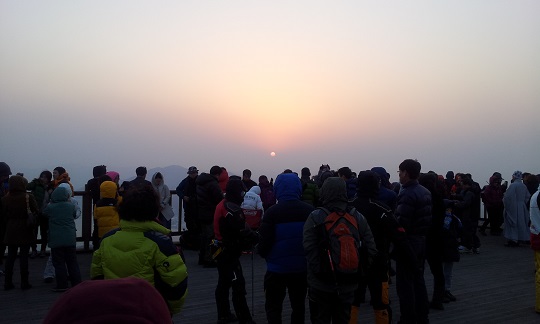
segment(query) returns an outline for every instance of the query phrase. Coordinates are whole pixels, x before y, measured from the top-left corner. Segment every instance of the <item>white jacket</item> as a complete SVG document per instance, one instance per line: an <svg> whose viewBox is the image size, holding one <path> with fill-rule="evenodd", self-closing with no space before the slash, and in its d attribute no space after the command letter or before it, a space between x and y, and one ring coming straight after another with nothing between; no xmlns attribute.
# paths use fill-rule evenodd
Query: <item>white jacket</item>
<svg viewBox="0 0 540 324"><path fill-rule="evenodd" d="M244 209L256 210L260 210L264 211L262 201L260 197L261 190L259 186L254 186L245 194L243 202L240 207Z"/></svg>

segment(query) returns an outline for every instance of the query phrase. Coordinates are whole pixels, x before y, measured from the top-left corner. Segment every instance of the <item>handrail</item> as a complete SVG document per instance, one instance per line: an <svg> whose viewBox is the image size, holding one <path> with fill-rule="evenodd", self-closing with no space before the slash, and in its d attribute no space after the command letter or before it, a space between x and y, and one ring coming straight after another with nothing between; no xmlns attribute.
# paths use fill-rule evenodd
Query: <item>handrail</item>
<svg viewBox="0 0 540 324"><path fill-rule="evenodd" d="M82 196L82 205L81 209L82 213L82 236L77 236L77 242L83 242L83 249L86 251L90 251L90 243L92 240L93 220L92 205L92 200L90 194L88 190L84 191L74 191L74 196ZM179 230L171 232L171 236L178 236L180 235L182 220L182 199L179 199L178 208ZM176 190L170 190L171 196L176 195Z"/></svg>

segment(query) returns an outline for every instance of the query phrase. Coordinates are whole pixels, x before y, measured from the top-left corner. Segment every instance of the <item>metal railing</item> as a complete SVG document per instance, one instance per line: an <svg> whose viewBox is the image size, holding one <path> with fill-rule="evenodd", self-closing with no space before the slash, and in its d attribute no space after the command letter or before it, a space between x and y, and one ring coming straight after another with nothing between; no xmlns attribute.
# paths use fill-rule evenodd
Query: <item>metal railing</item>
<svg viewBox="0 0 540 324"><path fill-rule="evenodd" d="M75 191L74 196L82 197L82 204L81 208L82 214L81 218L82 220L82 236L77 236L77 242L83 242L83 249L86 251L90 251L90 242L92 242L93 220L92 204L92 200L89 191ZM171 233L172 236L178 236L180 235L182 220L182 199L179 199L177 209L178 207L179 230ZM170 190L171 196L176 195L176 190Z"/></svg>

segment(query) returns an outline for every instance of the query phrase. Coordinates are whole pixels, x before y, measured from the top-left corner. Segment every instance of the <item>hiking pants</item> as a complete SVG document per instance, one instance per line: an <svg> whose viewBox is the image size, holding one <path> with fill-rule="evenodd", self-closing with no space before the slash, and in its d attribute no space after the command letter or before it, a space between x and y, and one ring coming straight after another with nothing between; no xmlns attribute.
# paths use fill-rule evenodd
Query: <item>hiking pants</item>
<svg viewBox="0 0 540 324"><path fill-rule="evenodd" d="M227 255L225 251L217 257L218 283L215 292L215 297L218 314L218 318L226 317L230 314L229 293L229 289L232 288L232 303L237 316L240 323L244 323L252 320L252 318L247 304L246 297L245 280L243 274L242 267L238 256Z"/></svg>
<svg viewBox="0 0 540 324"><path fill-rule="evenodd" d="M309 297L310 319L312 324L348 324L351 314L351 308L354 297L354 291L343 293L320 291L309 287Z"/></svg>
<svg viewBox="0 0 540 324"><path fill-rule="evenodd" d="M282 324L282 316L283 302L288 291L290 303L292 309L291 318L291 323L303 324L305 320L305 303L307 292L307 272L297 273L279 273L267 271L264 278L265 304L266 315L268 323L273 324L277 323Z"/></svg>
<svg viewBox="0 0 540 324"><path fill-rule="evenodd" d="M425 253L426 249L425 237L421 236L409 236L407 238L416 256L416 260L396 260L396 288L399 299L401 316L400 323L428 323L429 303L427 291L424 279L424 275Z"/></svg>
<svg viewBox="0 0 540 324"><path fill-rule="evenodd" d="M75 247L60 247L56 248L51 248L51 253L53 266L54 266L57 285L57 288L68 288L68 272L72 287L73 287L81 282L81 278L80 269L77 260Z"/></svg>

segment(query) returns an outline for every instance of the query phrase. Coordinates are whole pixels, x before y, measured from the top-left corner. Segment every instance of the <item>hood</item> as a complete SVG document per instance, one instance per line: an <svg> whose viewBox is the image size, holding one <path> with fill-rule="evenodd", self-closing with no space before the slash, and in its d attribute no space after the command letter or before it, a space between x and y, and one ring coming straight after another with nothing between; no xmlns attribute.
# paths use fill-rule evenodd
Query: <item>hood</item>
<svg viewBox="0 0 540 324"><path fill-rule="evenodd" d="M321 188L320 193L320 199L323 206L331 211L342 211L346 210L348 203L347 195L346 190L346 184L344 180L338 177L328 177L325 181Z"/></svg>
<svg viewBox="0 0 540 324"><path fill-rule="evenodd" d="M16 175L15 176L11 176L8 181L9 187L9 192L11 193L26 192L26 189L27 181L24 177Z"/></svg>
<svg viewBox="0 0 540 324"><path fill-rule="evenodd" d="M119 182L119 173L114 171L110 171L105 173L107 174L105 175L109 176L110 179L114 182Z"/></svg>
<svg viewBox="0 0 540 324"><path fill-rule="evenodd" d="M260 176L259 181L259 187L262 188L271 187L271 185L269 181L266 177L262 178Z"/></svg>
<svg viewBox="0 0 540 324"><path fill-rule="evenodd" d="M72 186L71 188L70 184L66 183L62 183L57 187L62 187L66 189L67 190L69 195L71 196L69 197L73 196Z"/></svg>
<svg viewBox="0 0 540 324"><path fill-rule="evenodd" d="M226 192L227 184L229 180L229 176L227 170L223 168L221 174L219 175L218 182L220 187L223 192Z"/></svg>
<svg viewBox="0 0 540 324"><path fill-rule="evenodd" d="M115 199L117 194L117 184L112 181L104 181L100 186L100 197L101 199L106 198L111 198Z"/></svg>
<svg viewBox="0 0 540 324"><path fill-rule="evenodd" d="M204 185L210 182L217 182L217 178L207 173L202 172L196 179L196 184L199 185Z"/></svg>
<svg viewBox="0 0 540 324"><path fill-rule="evenodd" d="M253 186L253 188L252 186L248 192L253 193L259 195L261 194L261 190L259 186Z"/></svg>
<svg viewBox="0 0 540 324"><path fill-rule="evenodd" d="M301 198L302 192L302 185L300 180L296 174L290 173L285 173L279 175L276 179L274 186L274 191L277 201L298 200Z"/></svg>
<svg viewBox="0 0 540 324"><path fill-rule="evenodd" d="M381 185L385 187L388 187L390 184L389 179L389 175L385 169L384 167L374 167L370 170L376 173L379 177L381 181Z"/></svg>
<svg viewBox="0 0 540 324"><path fill-rule="evenodd" d="M67 189L65 186L60 186L56 188L53 192L51 196L51 200L53 203L62 202L68 201L68 200L71 196L69 185Z"/></svg>
<svg viewBox="0 0 540 324"><path fill-rule="evenodd" d="M371 198L376 198L378 194L380 185L379 186L380 180L379 176L376 172L370 171L361 171L358 175L358 182L357 191L358 197Z"/></svg>
<svg viewBox="0 0 540 324"><path fill-rule="evenodd" d="M157 173L154 173L152 177L151 182L153 186L157 186L156 181L156 175L159 173L161 174L162 178L162 184L161 184L162 186L165 182L163 174L160 172L155 172Z"/></svg>

